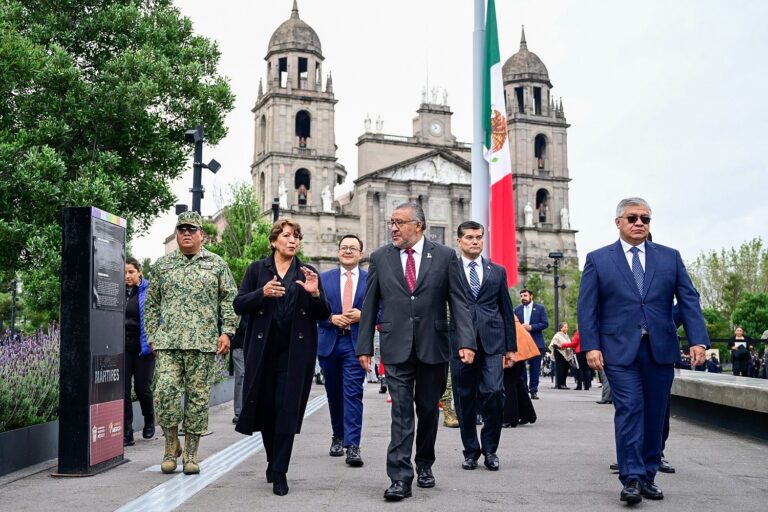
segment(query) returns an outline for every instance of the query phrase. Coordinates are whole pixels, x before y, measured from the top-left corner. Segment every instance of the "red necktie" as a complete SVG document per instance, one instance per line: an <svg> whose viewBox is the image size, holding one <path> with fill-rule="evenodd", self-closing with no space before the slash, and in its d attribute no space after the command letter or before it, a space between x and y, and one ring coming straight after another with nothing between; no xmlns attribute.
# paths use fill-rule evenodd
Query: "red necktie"
<svg viewBox="0 0 768 512"><path fill-rule="evenodd" d="M351 309L353 304L353 300L352 293L353 289L352 272L347 270L345 273L346 279L344 288L343 292L342 303L342 314Z"/></svg>
<svg viewBox="0 0 768 512"><path fill-rule="evenodd" d="M416 283L416 276L415 259L413 255L415 249L411 248L407 248L405 251L407 255L406 265L405 270L405 276L409 289L412 294L415 289Z"/></svg>

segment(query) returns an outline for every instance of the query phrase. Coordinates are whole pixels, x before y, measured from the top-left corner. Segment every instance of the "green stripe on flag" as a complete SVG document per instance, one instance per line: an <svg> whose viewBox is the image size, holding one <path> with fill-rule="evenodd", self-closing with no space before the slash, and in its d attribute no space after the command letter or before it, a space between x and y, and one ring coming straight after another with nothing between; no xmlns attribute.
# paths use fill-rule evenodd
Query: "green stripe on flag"
<svg viewBox="0 0 768 512"><path fill-rule="evenodd" d="M491 77L490 70L495 65L500 64L500 55L498 39L497 24L494 0L488 0L486 20L485 37L483 95L484 137L484 145L486 149L491 149L491 134L492 130L491 123Z"/></svg>

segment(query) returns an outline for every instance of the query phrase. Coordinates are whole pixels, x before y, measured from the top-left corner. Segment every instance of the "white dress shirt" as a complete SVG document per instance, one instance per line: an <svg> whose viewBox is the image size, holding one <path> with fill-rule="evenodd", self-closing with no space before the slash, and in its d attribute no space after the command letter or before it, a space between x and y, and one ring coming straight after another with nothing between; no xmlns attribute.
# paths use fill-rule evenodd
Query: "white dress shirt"
<svg viewBox="0 0 768 512"><path fill-rule="evenodd" d="M352 280L352 294L353 302L356 295L356 293L359 277L359 266L357 266L351 270L352 274L351 276ZM344 290L346 283L347 278L345 274L348 271L342 266L339 267L340 273L340 296L343 302L343 296Z"/></svg>
<svg viewBox="0 0 768 512"><path fill-rule="evenodd" d="M529 304L523 306L524 318L524 324L530 324L530 320L532 312L533 306L533 302L529 302Z"/></svg>
<svg viewBox="0 0 768 512"><path fill-rule="evenodd" d="M420 265L422 257L424 245L424 238L422 235L421 239L411 248L414 250L413 256L415 261L415 265L416 279L418 280ZM400 257L404 275L405 275L406 264L407 260L407 254L405 249L400 249Z"/></svg>
<svg viewBox="0 0 768 512"><path fill-rule="evenodd" d="M633 254L631 251L632 247L636 247L621 239L620 240L621 244L625 254L626 259L631 271L632 267ZM646 263L645 240L642 243L636 246L639 250L638 255L643 271L645 271Z"/></svg>
<svg viewBox="0 0 768 512"><path fill-rule="evenodd" d="M471 287L470 273L470 269L469 262L475 261L478 265L475 267L481 286L483 282L483 269L482 260L479 255L475 260L469 259L463 255L459 258L461 258L466 278Z"/></svg>

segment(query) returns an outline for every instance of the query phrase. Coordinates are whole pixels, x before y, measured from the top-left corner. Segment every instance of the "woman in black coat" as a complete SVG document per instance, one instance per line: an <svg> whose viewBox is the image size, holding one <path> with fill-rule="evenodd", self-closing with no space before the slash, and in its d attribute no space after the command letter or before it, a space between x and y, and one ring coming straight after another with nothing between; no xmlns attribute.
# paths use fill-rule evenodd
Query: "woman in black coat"
<svg viewBox="0 0 768 512"><path fill-rule="evenodd" d="M315 269L304 265L296 257L302 236L299 224L289 219L279 219L272 227L269 238L273 251L272 255L251 264L247 270L234 304L235 313L249 317L244 341L245 375L243 390L243 406L235 430L246 435L261 431L268 463L266 473L267 481L273 483L273 492L281 496L287 494L288 488L286 477L295 434L299 433L312 384L317 350L317 320L327 320L331 313Z"/></svg>

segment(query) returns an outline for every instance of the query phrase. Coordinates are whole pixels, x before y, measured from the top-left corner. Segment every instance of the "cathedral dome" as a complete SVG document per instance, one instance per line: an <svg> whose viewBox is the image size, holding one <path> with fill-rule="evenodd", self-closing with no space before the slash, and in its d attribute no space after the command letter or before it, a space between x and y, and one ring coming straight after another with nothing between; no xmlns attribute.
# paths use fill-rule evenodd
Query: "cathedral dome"
<svg viewBox="0 0 768 512"><path fill-rule="evenodd" d="M509 58L502 67L504 82L508 83L513 81L528 80L540 81L549 84L550 82L547 68L539 57L534 53L528 50L524 31L523 29L520 46L520 50Z"/></svg>
<svg viewBox="0 0 768 512"><path fill-rule="evenodd" d="M290 18L281 24L271 36L268 47L268 55L278 52L295 51L303 51L314 54L322 58L321 45L320 40L315 30L302 20L299 17L296 1L294 0L293 9Z"/></svg>

